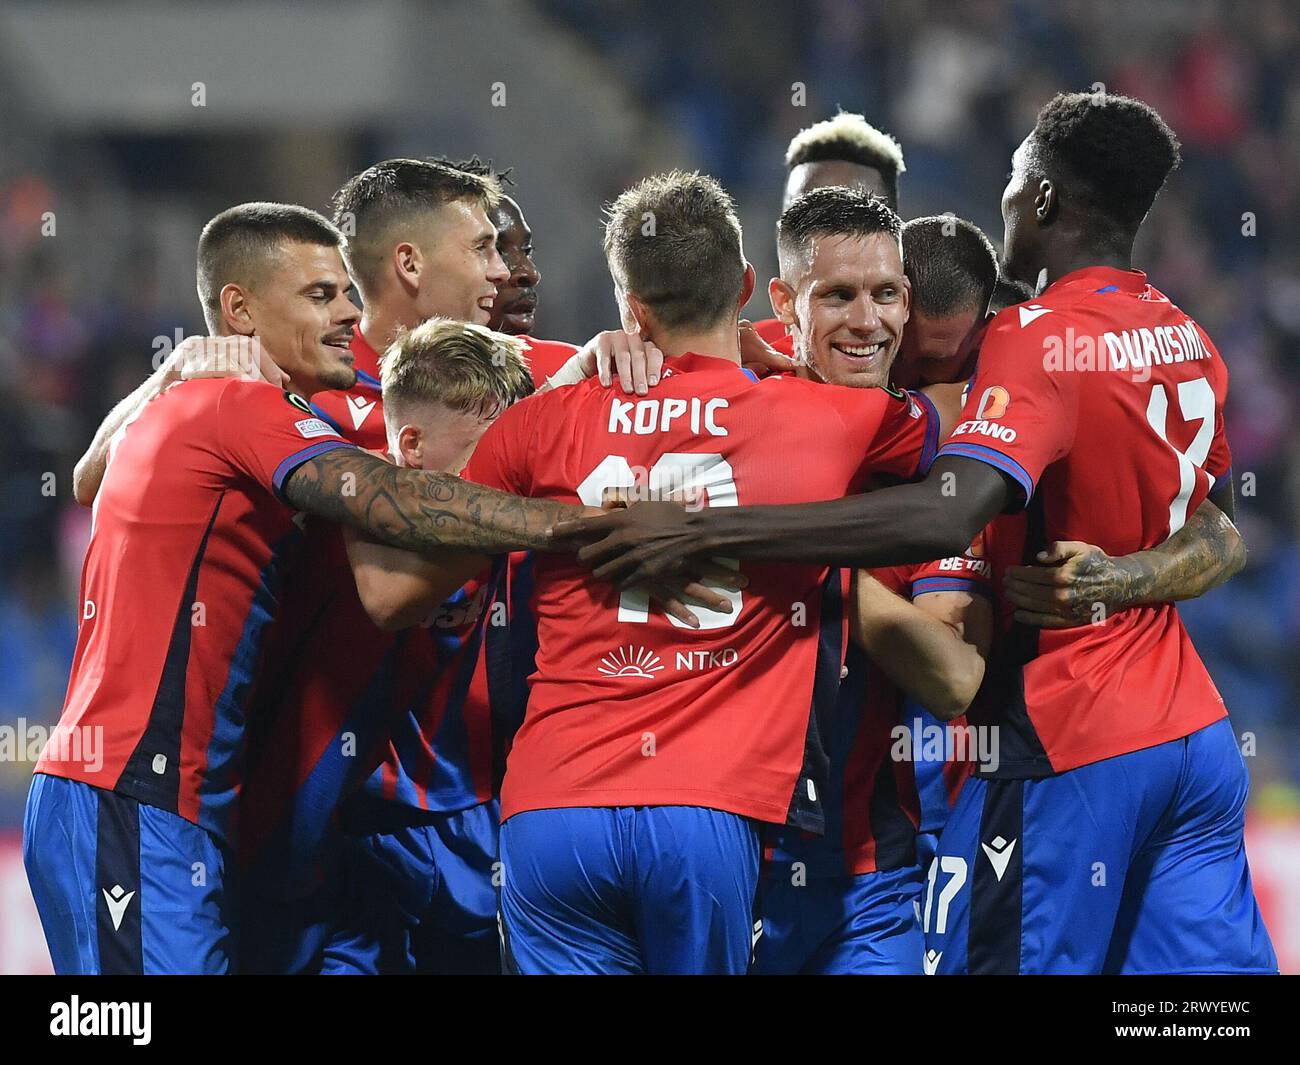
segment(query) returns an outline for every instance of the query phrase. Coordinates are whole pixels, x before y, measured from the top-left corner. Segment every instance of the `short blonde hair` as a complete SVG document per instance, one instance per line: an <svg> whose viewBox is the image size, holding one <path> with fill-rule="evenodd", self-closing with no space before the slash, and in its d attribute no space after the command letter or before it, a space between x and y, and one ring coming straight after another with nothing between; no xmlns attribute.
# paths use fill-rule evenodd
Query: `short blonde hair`
<svg viewBox="0 0 1300 1065"><path fill-rule="evenodd" d="M524 351L526 342L479 325L442 318L433 318L397 337L381 360L381 381L387 421L389 412L400 421L399 411L408 410L412 405L437 402L451 409L484 417L494 417L535 390Z"/></svg>

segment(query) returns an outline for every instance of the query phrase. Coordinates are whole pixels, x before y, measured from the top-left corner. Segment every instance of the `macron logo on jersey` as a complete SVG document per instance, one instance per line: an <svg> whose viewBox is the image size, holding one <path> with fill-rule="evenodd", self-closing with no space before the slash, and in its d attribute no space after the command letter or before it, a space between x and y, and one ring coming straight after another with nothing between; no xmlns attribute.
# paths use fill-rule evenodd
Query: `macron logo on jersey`
<svg viewBox="0 0 1300 1065"><path fill-rule="evenodd" d="M368 401L362 396L355 396L349 395L347 399L355 430L359 430L372 410L377 406L377 401L372 400Z"/></svg>
<svg viewBox="0 0 1300 1065"><path fill-rule="evenodd" d="M1041 316L1051 312L1052 308L1046 308L1036 304L1030 304L1018 307L1020 326L1023 328L1034 321Z"/></svg>

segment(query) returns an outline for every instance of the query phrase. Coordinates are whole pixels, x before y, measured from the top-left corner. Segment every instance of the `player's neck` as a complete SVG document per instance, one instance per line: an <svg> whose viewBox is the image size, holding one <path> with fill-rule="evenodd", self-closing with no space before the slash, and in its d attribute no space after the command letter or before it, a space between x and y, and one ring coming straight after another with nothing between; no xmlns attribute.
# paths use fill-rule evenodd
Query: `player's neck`
<svg viewBox="0 0 1300 1065"><path fill-rule="evenodd" d="M666 358L673 358L692 352L724 359L740 365L741 357L737 327L735 321L717 329L698 332L692 331L658 332L651 339L660 349Z"/></svg>
<svg viewBox="0 0 1300 1065"><path fill-rule="evenodd" d="M1108 267L1121 270L1132 270L1132 241L1102 244L1091 242L1064 246L1047 257L1045 284L1050 284L1063 277L1078 270L1096 267Z"/></svg>
<svg viewBox="0 0 1300 1065"><path fill-rule="evenodd" d="M362 336L376 352L382 354L402 331L413 328L420 324L418 316L411 311L393 307L381 301L377 301L364 307L359 328Z"/></svg>

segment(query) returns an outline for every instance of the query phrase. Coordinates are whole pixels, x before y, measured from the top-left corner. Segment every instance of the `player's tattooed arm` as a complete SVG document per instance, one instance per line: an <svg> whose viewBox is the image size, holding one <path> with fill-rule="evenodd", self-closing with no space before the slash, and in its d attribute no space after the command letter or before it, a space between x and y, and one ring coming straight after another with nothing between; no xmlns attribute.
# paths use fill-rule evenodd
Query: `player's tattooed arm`
<svg viewBox="0 0 1300 1065"><path fill-rule="evenodd" d="M895 594L865 571L856 571L854 578L851 636L896 685L943 720L951 720L964 712L973 700L983 680L993 627L992 606L986 597L966 591L933 592L912 602Z"/></svg>
<svg viewBox="0 0 1300 1065"><path fill-rule="evenodd" d="M958 456L940 455L925 480L827 502L792 505L724 507L688 511L672 503L649 501L593 518L566 522L555 530L556 545L581 546L578 559L593 567L594 575L625 587L682 572L693 556L716 556L865 568L926 561L961 554L991 519L1003 510L1016 490L1011 479L984 462Z"/></svg>
<svg viewBox="0 0 1300 1065"><path fill-rule="evenodd" d="M1218 506L1206 499L1178 532L1154 548L1114 558L1092 544L1071 541L1054 543L1038 555L1039 565L1008 568L1004 591L1009 601L1016 606L1016 620L1046 628L1063 628L1101 622L1113 612L1135 606L1197 598L1230 579L1244 566L1248 554L1236 526Z"/></svg>
<svg viewBox="0 0 1300 1065"><path fill-rule="evenodd" d="M556 521L581 515L582 507L544 499L531 499L502 493L449 474L399 467L356 448L337 448L302 463L287 479L282 490L286 499L298 510L357 529L386 544L416 552L473 551L490 554L520 549L549 549L549 530Z"/></svg>

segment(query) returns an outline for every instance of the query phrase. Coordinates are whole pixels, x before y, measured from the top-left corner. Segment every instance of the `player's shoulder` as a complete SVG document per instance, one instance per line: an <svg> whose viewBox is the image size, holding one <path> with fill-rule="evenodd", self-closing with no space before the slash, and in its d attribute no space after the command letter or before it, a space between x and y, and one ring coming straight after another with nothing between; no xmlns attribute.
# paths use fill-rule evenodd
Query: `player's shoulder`
<svg viewBox="0 0 1300 1065"><path fill-rule="evenodd" d="M535 383L539 387L556 372L579 350L577 346L562 341L538 339L528 335L522 335L517 338L525 344L524 354Z"/></svg>
<svg viewBox="0 0 1300 1065"><path fill-rule="evenodd" d="M316 418L317 412L308 399L260 379L231 378L227 379L212 379L213 390L222 420L253 421L281 416Z"/></svg>

